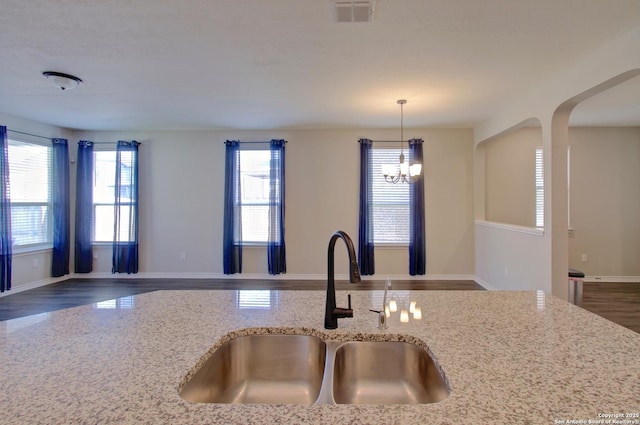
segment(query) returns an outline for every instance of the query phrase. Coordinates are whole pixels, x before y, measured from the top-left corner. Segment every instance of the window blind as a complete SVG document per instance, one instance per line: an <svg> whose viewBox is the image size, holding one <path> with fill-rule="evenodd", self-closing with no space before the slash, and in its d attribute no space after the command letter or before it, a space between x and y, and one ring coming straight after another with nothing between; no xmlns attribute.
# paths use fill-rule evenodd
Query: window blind
<svg viewBox="0 0 640 425"><path fill-rule="evenodd" d="M536 148L535 157L535 175L536 197L536 227L544 227L544 161L543 148Z"/></svg>
<svg viewBox="0 0 640 425"><path fill-rule="evenodd" d="M405 183L391 184L384 180L382 169L382 164L399 164L400 148L373 148L372 153L372 168L373 172L372 187L373 208L374 244L408 244L410 228L409 185ZM405 161L409 161L409 155L405 151Z"/></svg>
<svg viewBox="0 0 640 425"><path fill-rule="evenodd" d="M14 245L19 246L25 246L52 243L52 203L51 186L52 178L51 174L52 148L46 145L8 140L8 150L10 187L12 236Z"/></svg>

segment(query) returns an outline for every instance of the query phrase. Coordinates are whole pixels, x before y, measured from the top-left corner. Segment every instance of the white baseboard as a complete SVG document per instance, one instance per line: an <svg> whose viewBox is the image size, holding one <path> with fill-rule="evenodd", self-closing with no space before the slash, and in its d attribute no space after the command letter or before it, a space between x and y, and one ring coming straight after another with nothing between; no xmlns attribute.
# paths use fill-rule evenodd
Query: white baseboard
<svg viewBox="0 0 640 425"><path fill-rule="evenodd" d="M56 283L70 279L69 275L61 277L55 278L51 278L43 279L38 281L30 282L22 284L18 284L12 285L12 288L8 291L0 293L0 297L7 296L13 294L40 287Z"/></svg>
<svg viewBox="0 0 640 425"><path fill-rule="evenodd" d="M491 291L495 291L499 289L497 288L485 281L476 276L475 275L473 280L487 290Z"/></svg>
<svg viewBox="0 0 640 425"><path fill-rule="evenodd" d="M603 283L640 283L640 276L585 276L584 282Z"/></svg>

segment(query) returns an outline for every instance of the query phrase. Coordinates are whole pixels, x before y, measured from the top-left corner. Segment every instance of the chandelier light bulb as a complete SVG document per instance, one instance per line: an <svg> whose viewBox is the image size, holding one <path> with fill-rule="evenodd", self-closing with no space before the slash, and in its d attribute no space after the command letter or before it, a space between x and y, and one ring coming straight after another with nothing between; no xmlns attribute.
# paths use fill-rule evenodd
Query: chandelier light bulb
<svg viewBox="0 0 640 425"><path fill-rule="evenodd" d="M417 306L413 312L413 318L416 320L421 320L422 318L421 308Z"/></svg>
<svg viewBox="0 0 640 425"><path fill-rule="evenodd" d="M408 323L409 321L409 316L407 310L402 310L400 314L400 321L403 323Z"/></svg>
<svg viewBox="0 0 640 425"><path fill-rule="evenodd" d="M395 299L391 299L389 302L389 308L390 312L396 312L397 310L397 303Z"/></svg>
<svg viewBox="0 0 640 425"><path fill-rule="evenodd" d="M414 313L416 307L416 303L415 301L411 301L410 304L409 311L410 313Z"/></svg>

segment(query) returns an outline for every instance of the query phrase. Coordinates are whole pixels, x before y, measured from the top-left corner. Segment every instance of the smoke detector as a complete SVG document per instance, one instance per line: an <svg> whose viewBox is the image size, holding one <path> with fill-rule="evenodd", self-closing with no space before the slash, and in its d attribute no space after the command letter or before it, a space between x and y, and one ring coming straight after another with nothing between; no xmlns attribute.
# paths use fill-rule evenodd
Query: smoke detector
<svg viewBox="0 0 640 425"><path fill-rule="evenodd" d="M375 1L334 1L333 8L334 21L338 23L357 22L373 22L375 3Z"/></svg>

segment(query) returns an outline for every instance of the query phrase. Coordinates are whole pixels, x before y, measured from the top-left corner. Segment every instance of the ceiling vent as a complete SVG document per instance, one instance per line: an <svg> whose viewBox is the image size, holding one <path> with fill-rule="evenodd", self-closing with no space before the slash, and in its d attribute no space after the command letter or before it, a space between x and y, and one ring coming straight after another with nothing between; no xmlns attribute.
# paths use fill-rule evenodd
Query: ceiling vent
<svg viewBox="0 0 640 425"><path fill-rule="evenodd" d="M357 22L373 22L375 1L336 1L334 4L334 19L336 23Z"/></svg>

